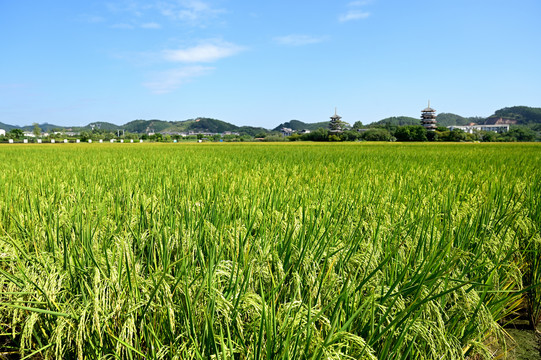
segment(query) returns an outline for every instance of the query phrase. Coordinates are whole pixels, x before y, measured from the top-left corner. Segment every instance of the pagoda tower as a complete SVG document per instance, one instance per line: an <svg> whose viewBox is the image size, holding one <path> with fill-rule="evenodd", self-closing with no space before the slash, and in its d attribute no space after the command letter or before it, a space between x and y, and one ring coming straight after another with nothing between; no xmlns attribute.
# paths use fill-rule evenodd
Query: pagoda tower
<svg viewBox="0 0 541 360"><path fill-rule="evenodd" d="M437 128L437 124L435 112L437 111L433 109L430 106L430 101L428 101L428 107L423 110L422 109L421 120L422 126L428 131L435 131Z"/></svg>
<svg viewBox="0 0 541 360"><path fill-rule="evenodd" d="M337 115L337 110L335 107L335 114L329 118L331 119L329 124L330 132L340 132L342 131L342 127L341 116Z"/></svg>

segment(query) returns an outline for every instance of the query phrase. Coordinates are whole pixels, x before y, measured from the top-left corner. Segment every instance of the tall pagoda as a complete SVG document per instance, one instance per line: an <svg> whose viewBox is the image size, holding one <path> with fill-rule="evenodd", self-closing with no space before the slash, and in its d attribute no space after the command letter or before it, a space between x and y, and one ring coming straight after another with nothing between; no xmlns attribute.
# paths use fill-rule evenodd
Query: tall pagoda
<svg viewBox="0 0 541 360"><path fill-rule="evenodd" d="M435 112L437 111L433 109L430 106L430 101L428 101L428 107L423 110L422 109L421 120L422 126L428 131L435 131L437 128L437 124Z"/></svg>
<svg viewBox="0 0 541 360"><path fill-rule="evenodd" d="M329 124L330 132L340 132L342 131L342 127L341 116L337 115L337 110L335 107L335 114L329 118L331 119Z"/></svg>

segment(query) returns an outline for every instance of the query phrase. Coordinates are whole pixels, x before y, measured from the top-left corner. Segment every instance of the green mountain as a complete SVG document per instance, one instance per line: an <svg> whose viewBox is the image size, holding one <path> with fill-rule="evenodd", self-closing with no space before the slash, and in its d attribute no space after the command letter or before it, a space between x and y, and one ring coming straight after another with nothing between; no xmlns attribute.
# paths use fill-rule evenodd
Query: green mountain
<svg viewBox="0 0 541 360"><path fill-rule="evenodd" d="M190 131L201 132L222 133L226 131L235 131L239 129L239 126L234 125L220 120L209 118L199 118L193 121L192 121L187 124L187 129Z"/></svg>
<svg viewBox="0 0 541 360"><path fill-rule="evenodd" d="M122 130L135 133L160 132L164 133L189 132L200 132L221 133L229 131L254 136L259 136L275 131L280 131L282 127L290 128L296 131L307 129L313 131L319 128L328 128L328 122L306 123L299 120L293 120L283 123L271 130L259 127L244 126L240 127L221 120L202 117L181 121L166 121L157 119L147 120L137 119L120 126L109 122L94 122L82 127L68 127L45 123L39 125L43 132L50 132L57 129L76 132L89 131L93 128L108 131ZM537 131L541 129L541 108L536 108L524 106L515 106L500 109L487 118L475 117L464 117L450 113L442 113L437 115L437 121L440 126L463 125L471 123L484 124L505 123L517 125L525 125ZM414 125L419 125L421 119L403 116L391 117L369 124L369 127ZM0 128L9 131L13 129L21 129L25 131L33 131L33 126L15 126L0 122Z"/></svg>
<svg viewBox="0 0 541 360"><path fill-rule="evenodd" d="M241 126L243 127L239 127L236 131L237 132L241 135L260 136L263 134L268 134L272 132L267 129L261 127Z"/></svg>
<svg viewBox="0 0 541 360"><path fill-rule="evenodd" d="M84 127L85 130L99 129L107 131L113 131L120 130L121 127L115 124L107 122L93 122ZM76 128L74 126L74 132Z"/></svg>
<svg viewBox="0 0 541 360"><path fill-rule="evenodd" d="M459 115L451 113L439 113L436 118L438 125L443 126L451 126L456 125L460 126L467 125L471 123L482 123L485 119L481 117L463 117Z"/></svg>
<svg viewBox="0 0 541 360"><path fill-rule="evenodd" d="M528 125L541 124L541 108L536 108L524 106L515 106L513 107L508 107L498 110L492 115L485 119L485 124L493 124L497 122L501 119L503 123L515 124L520 125Z"/></svg>
<svg viewBox="0 0 541 360"><path fill-rule="evenodd" d="M419 125L421 124L420 119L404 116L401 116L397 117L392 117L386 118L376 122L369 124L371 126L394 126L415 125Z"/></svg>
<svg viewBox="0 0 541 360"><path fill-rule="evenodd" d="M126 131L136 133L143 133L152 132L156 133L160 132L164 132L172 126L173 122L166 121L162 120L152 119L154 120L135 120L127 123L119 127L120 128Z"/></svg>
<svg viewBox="0 0 541 360"><path fill-rule="evenodd" d="M297 120L291 120L289 121L281 124L272 130L275 131L281 131L279 130L285 127L285 128L289 128L295 131L305 130L316 130L319 128L328 128L329 123L328 121L324 122L310 123L305 123L301 121Z"/></svg>
<svg viewBox="0 0 541 360"><path fill-rule="evenodd" d="M7 124L0 122L0 129L2 129L8 131L12 130L13 129L20 128L19 126L15 126Z"/></svg>
<svg viewBox="0 0 541 360"><path fill-rule="evenodd" d="M43 124L38 124L38 125L43 132L52 132L53 130L64 129L64 128L65 127L47 123L41 123ZM32 132L35 126L31 125L27 125L22 127L17 127L17 126L14 128L19 128L24 131Z"/></svg>

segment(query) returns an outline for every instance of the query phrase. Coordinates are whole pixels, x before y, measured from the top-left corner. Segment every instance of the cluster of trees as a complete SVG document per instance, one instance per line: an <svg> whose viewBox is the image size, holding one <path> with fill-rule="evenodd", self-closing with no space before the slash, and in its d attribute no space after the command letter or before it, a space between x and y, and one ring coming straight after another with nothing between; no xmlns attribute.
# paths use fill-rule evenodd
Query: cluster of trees
<svg viewBox="0 0 541 360"><path fill-rule="evenodd" d="M475 132L471 134L459 129L453 129L452 131L445 127L439 127L436 131L430 132L420 125L374 127L366 129L362 129L358 128L358 124L354 124L353 129L340 132L331 132L327 129L321 128L315 131L305 134L293 134L287 138L291 141L400 141L404 142L413 141L440 141L444 142L477 141L492 142L503 141L507 142L520 141L532 141L541 140L540 135L530 128L522 126L511 127L510 131L501 134L493 132L481 131Z"/></svg>
<svg viewBox="0 0 541 360"><path fill-rule="evenodd" d="M288 137L288 140L293 141L370 141L389 141L393 140L393 137L387 129L381 128L375 128L360 132L356 130L347 130L342 132L332 133L327 129L320 128L315 131L303 134L294 134Z"/></svg>

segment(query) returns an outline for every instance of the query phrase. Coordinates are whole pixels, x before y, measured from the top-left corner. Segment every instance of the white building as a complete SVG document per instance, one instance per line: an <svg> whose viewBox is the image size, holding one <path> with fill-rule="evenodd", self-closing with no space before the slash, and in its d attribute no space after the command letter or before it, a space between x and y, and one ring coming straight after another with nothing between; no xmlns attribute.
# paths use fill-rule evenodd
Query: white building
<svg viewBox="0 0 541 360"><path fill-rule="evenodd" d="M455 129L459 129L464 131L464 132L472 134L475 131L490 131L498 133L501 133L509 131L509 124L502 124L500 125L481 125L459 126L448 126L448 127L451 131Z"/></svg>
<svg viewBox="0 0 541 360"><path fill-rule="evenodd" d="M283 128L280 129L280 130L284 137L285 136L290 136L295 132L290 128L283 127Z"/></svg>
<svg viewBox="0 0 541 360"><path fill-rule="evenodd" d="M6 131L4 129L0 129L0 136L5 136L6 135Z"/></svg>

